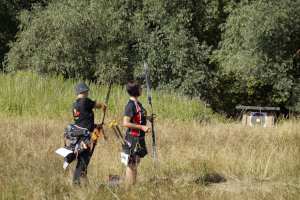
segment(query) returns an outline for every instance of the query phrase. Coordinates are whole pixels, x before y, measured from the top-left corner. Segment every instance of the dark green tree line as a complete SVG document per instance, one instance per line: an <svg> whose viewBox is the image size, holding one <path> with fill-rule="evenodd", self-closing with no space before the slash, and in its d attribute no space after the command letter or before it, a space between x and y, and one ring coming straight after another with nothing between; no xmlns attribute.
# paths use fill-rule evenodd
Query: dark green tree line
<svg viewBox="0 0 300 200"><path fill-rule="evenodd" d="M91 80L106 83L111 71L115 69L115 76L119 84L123 84L132 79L144 80L143 63L147 62L152 87L168 91L175 91L209 101L215 110L222 110L234 115L236 105L284 106L299 112L300 108L299 99L300 95L298 62L299 58L299 1L293 0L284 1L278 0L199 0L132 0L124 1L84 0L80 1L72 0L53 0L43 4L30 4L30 9L19 9L17 16L19 31L16 36L16 41L9 42L9 51L5 56L4 65L6 72L12 72L16 70L29 70L42 74L62 74L66 77L82 78Z"/></svg>
<svg viewBox="0 0 300 200"><path fill-rule="evenodd" d="M30 10L32 5L36 3L41 3L44 7L47 3L47 1L41 0L1 0L0 3L0 68L3 69L2 63L4 59L4 54L8 52L9 50L8 43L11 41L15 41L15 35L17 34L18 30L18 26L20 22L17 18L18 13L23 9Z"/></svg>
<svg viewBox="0 0 300 200"><path fill-rule="evenodd" d="M218 61L224 82L225 84L228 79L230 87L225 88L221 98L227 105L232 104L231 99L236 104L246 105L273 106L282 105L293 110L300 111L299 102L300 98L299 77L300 73L299 66L299 56L300 42L299 38L300 28L300 2L295 0L284 1L276 0L274 1L255 1L241 5L230 14L226 22L222 27L224 31L223 37L220 43L220 49L214 53ZM228 94L232 94L233 98L230 99Z"/></svg>
<svg viewBox="0 0 300 200"><path fill-rule="evenodd" d="M21 29L17 36L17 41L10 44L11 51L6 55L5 65L7 71L22 70L31 70L43 74L61 73L66 77L86 78L93 80L104 81L112 69L116 70L116 76L121 85L130 79L143 79L143 61L148 62L150 79L153 86L159 89L177 90L186 94L208 98L209 91L217 86L216 69L214 65L209 64L211 54L213 47L217 46L220 34L218 26L223 20L223 8L227 1L190 1L150 0L140 1L136 0L126 1L104 1L100 0L92 1L84 1L67 0L63 1L53 1L45 8L39 5L35 5L32 11L25 10L20 13Z"/></svg>

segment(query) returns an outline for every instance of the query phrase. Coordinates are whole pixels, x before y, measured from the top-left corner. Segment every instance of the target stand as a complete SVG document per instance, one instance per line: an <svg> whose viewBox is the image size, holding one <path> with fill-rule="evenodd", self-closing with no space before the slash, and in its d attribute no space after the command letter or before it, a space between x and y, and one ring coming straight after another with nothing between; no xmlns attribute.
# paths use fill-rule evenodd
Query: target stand
<svg viewBox="0 0 300 200"><path fill-rule="evenodd" d="M238 109L242 110L243 117L242 120L242 124L250 126L257 126L255 125L266 127L270 127L274 126L274 120L276 111L280 111L280 108L278 107L268 107L248 106L236 106L236 109Z"/></svg>

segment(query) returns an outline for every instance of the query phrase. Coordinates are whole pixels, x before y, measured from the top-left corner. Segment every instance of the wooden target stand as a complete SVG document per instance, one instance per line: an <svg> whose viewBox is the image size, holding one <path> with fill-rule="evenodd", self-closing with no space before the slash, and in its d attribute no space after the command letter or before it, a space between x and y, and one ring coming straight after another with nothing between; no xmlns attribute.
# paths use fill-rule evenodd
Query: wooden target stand
<svg viewBox="0 0 300 200"><path fill-rule="evenodd" d="M236 106L236 109L242 110L243 117L242 118L242 124L250 126L254 126L259 125L265 127L270 127L274 126L274 122L276 111L280 111L280 107L268 107L248 106Z"/></svg>

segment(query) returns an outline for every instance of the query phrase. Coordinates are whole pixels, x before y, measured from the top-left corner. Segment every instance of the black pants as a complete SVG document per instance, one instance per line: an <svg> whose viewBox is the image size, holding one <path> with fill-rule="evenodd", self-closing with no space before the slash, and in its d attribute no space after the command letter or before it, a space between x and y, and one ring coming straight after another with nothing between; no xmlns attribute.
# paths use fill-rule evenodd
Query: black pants
<svg viewBox="0 0 300 200"><path fill-rule="evenodd" d="M87 168L89 163L90 151L90 147L79 154L77 159L78 161L74 172L73 179L73 185L77 185L75 184L80 183L80 179L85 179L87 174Z"/></svg>

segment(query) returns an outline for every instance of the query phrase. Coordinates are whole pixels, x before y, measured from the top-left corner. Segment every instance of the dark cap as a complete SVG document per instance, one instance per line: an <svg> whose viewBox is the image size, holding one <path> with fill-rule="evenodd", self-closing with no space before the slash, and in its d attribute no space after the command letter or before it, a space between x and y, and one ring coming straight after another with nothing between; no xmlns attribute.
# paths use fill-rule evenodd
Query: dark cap
<svg viewBox="0 0 300 200"><path fill-rule="evenodd" d="M78 83L75 87L76 91L76 95L77 95L86 91L89 91L89 87L83 82L82 83Z"/></svg>

